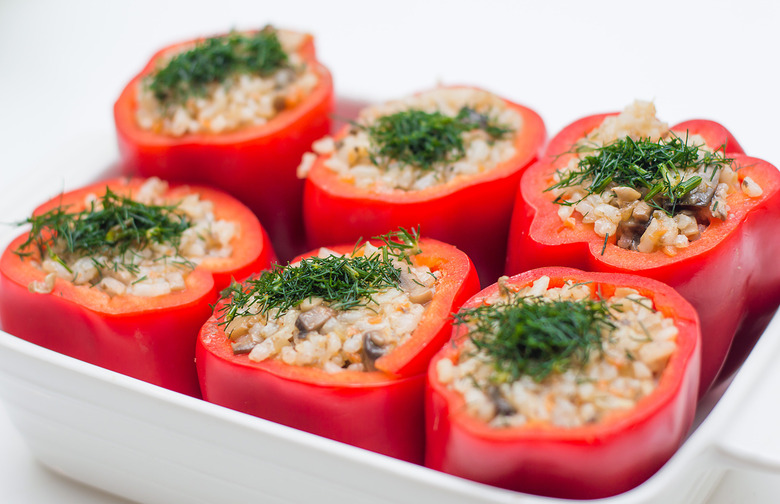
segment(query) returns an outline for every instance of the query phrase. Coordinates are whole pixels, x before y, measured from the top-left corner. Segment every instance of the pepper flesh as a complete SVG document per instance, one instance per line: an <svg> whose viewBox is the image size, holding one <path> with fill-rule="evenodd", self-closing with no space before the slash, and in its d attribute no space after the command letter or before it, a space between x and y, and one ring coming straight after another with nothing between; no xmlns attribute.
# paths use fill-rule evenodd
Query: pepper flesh
<svg viewBox="0 0 780 504"><path fill-rule="evenodd" d="M256 214L268 232L280 258L287 260L305 249L302 215L303 182L296 177L296 170L302 156L310 147L312 142L329 133L334 100L332 79L328 70L317 61L313 38L307 35L298 52L308 66L313 68L319 79L317 86L295 107L284 110L265 124L219 134L207 133L189 134L179 137L156 133L140 128L134 117L138 107L137 90L143 78L155 69L160 59L173 50L194 43L190 41L164 48L155 54L140 73L126 86L113 107L123 174L147 177L157 176L165 180L207 185L221 189L238 198Z"/></svg>
<svg viewBox="0 0 780 504"><path fill-rule="evenodd" d="M201 330L196 349L197 367L205 400L279 423L373 451L416 463L422 463L424 441L423 406L425 371L431 357L449 337L451 322L448 315L480 288L473 264L467 256L452 246L431 239L420 239L421 252L414 260L442 273L433 299L427 307L423 318L409 340L375 361L376 371L366 372L348 371L332 374L318 368L287 365L274 359L252 362L246 354L235 354L218 316L212 316ZM332 247L338 253L350 253L355 245ZM214 311L219 315L223 300Z"/></svg>
<svg viewBox="0 0 780 504"><path fill-rule="evenodd" d="M560 287L567 279L576 283L589 282L593 293L608 297L619 287L628 287L653 300L654 308L673 320L678 329L675 352L671 356L655 390L640 400L633 409L611 414L598 423L572 428L561 428L545 424L500 428L494 428L467 414L463 396L439 383L436 363L444 358L455 361L468 336L464 325L454 329L452 344L446 346L433 358L429 367L426 397L426 466L465 478L513 490L555 497L583 499L606 497L627 491L648 478L669 459L682 442L694 419L700 360L700 328L697 314L690 304L667 285L640 276L611 273L589 273L569 268L551 267L532 270L510 278L508 284L523 288L542 276L551 277L550 287ZM464 303L463 308L475 307L497 292L499 284L493 284Z"/></svg>
<svg viewBox="0 0 780 504"><path fill-rule="evenodd" d="M69 356L179 392L198 397L200 393L194 363L194 346L199 329L211 313L210 305L216 302L219 290L227 286L232 277L242 278L269 265L276 258L267 236L252 212L235 199L217 190L192 186L171 186L164 196L173 201L193 193L200 194L202 200L213 201L215 218L237 222L238 231L232 240L233 255L223 258L207 258L185 277L185 289L156 297L120 296L113 297L87 285L78 286L58 277L50 294L31 293L27 287L34 281L42 282L46 273L14 252L27 238L26 234L14 239L0 258L0 317L4 330L18 337ZM61 206L75 212L85 209L85 196L100 193L107 187L118 194L127 195L139 189L144 181L140 179L117 179L94 184L56 197L37 208L33 214L38 215Z"/></svg>
<svg viewBox="0 0 780 504"><path fill-rule="evenodd" d="M679 291L697 310L701 318L703 338L700 396L709 389L718 375L731 348L734 363L741 362L763 330L780 302L780 265L775 256L780 247L780 236L774 229L780 217L780 172L766 161L746 156L730 132L717 122L703 120L686 121L670 128L682 135L686 132L702 136L709 147L718 149L725 145L725 155L733 160L740 182L748 175L761 186L764 194L753 199L738 191L727 197L731 212L725 221L713 218L699 238L670 257L661 251L645 253L622 249L615 244L614 237L604 238L596 235L592 225L583 225L578 217L575 227L566 227L558 216L553 194L544 190L553 185L553 173L569 161L573 144L600 125L607 113L581 119L564 128L549 144L543 159L527 170L521 180L511 224L505 273L510 274L544 266L566 266L594 271L636 273L667 283ZM735 370L732 364L726 372Z"/></svg>
<svg viewBox="0 0 780 504"><path fill-rule="evenodd" d="M516 155L484 173L417 191L394 190L383 194L357 188L324 165L329 155L319 156L308 173L304 191L304 219L309 247L354 241L362 237L376 236L401 227L412 228L421 227L428 236L454 245L466 252L476 265L481 281L494 281L501 273L505 257L507 235L517 184L523 169L537 159L546 136L544 124L540 116L526 107L504 100L507 106L522 116L523 124L515 142ZM347 125L335 137L336 142L345 136L350 129Z"/></svg>

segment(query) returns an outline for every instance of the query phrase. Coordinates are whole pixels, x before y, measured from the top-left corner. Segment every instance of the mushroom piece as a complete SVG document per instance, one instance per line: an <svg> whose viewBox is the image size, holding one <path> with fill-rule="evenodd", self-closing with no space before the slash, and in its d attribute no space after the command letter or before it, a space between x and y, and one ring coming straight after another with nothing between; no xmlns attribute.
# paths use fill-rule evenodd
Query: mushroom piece
<svg viewBox="0 0 780 504"><path fill-rule="evenodd" d="M433 289L424 285L418 280L413 275L406 267L402 266L400 270L399 284L402 290L406 292L409 296L410 301L419 304L424 304L428 302L432 299L434 294Z"/></svg>
<svg viewBox="0 0 780 504"><path fill-rule="evenodd" d="M320 297L316 297L312 296L303 300L299 305L299 309L303 312L308 311L314 308L323 304L324 300Z"/></svg>
<svg viewBox="0 0 780 504"><path fill-rule="evenodd" d="M486 115L478 112L469 106L464 109L465 113L465 121L472 123L476 123L479 129L486 130L489 122L489 117Z"/></svg>
<svg viewBox="0 0 780 504"><path fill-rule="evenodd" d="M649 223L653 212L653 208L645 202L643 201L637 203L633 210L632 214L632 218L639 222L644 222Z"/></svg>
<svg viewBox="0 0 780 504"><path fill-rule="evenodd" d="M511 416L517 413L516 409L501 393L497 386L491 386L488 390L488 396L495 406L497 415L500 416Z"/></svg>
<svg viewBox="0 0 780 504"><path fill-rule="evenodd" d="M644 221L644 214L640 214L640 219L636 218L636 211L628 221L622 221L618 224L616 232L617 245L621 248L631 250L636 250L638 244L641 238L651 221L651 214Z"/></svg>
<svg viewBox="0 0 780 504"><path fill-rule="evenodd" d="M232 341L236 341L248 333L250 326L257 320L253 317L249 316L238 316L229 322L225 329L225 332Z"/></svg>
<svg viewBox="0 0 780 504"><path fill-rule="evenodd" d="M273 106L274 111L279 112L283 111L286 107L286 98L282 95L277 95L273 100L272 104Z"/></svg>
<svg viewBox="0 0 780 504"><path fill-rule="evenodd" d="M375 364L376 360L386 353L385 341L381 334L377 331L369 331L363 334L363 345L362 349L363 357L363 364L366 371L376 371Z"/></svg>
<svg viewBox="0 0 780 504"><path fill-rule="evenodd" d="M294 69L289 68L283 68L278 70L274 76L274 83L277 90L281 89L290 84L294 82L296 77Z"/></svg>
<svg viewBox="0 0 780 504"><path fill-rule="evenodd" d="M622 206L628 203L638 200L641 196L640 192L630 187L626 186L615 186L612 190L617 197L619 206Z"/></svg>
<svg viewBox="0 0 780 504"><path fill-rule="evenodd" d="M243 354L247 354L251 352L255 345L255 342L251 335L247 333L237 338L235 341L231 342L231 345L234 355Z"/></svg>
<svg viewBox="0 0 780 504"><path fill-rule="evenodd" d="M336 311L326 306L318 305L307 311L302 312L298 317L295 323L296 328L298 328L300 332L310 332L317 331L332 317L336 315Z"/></svg>
<svg viewBox="0 0 780 504"><path fill-rule="evenodd" d="M708 207L716 191L717 184L710 184L702 183L678 201L678 205L688 207Z"/></svg>

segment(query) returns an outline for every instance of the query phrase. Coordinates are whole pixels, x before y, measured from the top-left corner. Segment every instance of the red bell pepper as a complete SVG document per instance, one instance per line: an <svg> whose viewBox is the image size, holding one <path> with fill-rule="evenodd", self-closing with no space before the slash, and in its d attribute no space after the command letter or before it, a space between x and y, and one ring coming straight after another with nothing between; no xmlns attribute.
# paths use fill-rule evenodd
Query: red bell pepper
<svg viewBox="0 0 780 504"><path fill-rule="evenodd" d="M434 240L420 239L421 251L413 260L441 273L442 277L419 325L408 341L375 361L376 371L366 372L348 371L332 374L318 368L288 365L278 360L251 361L246 354L235 355L221 323L220 309L226 300L217 305L215 313L202 328L197 346L196 359L204 400L276 422L376 452L417 463L422 463L424 440L423 405L425 370L431 357L449 337L451 313L479 288L475 269L468 257L452 246ZM355 245L333 247L337 253L350 253Z"/></svg>
<svg viewBox="0 0 780 504"><path fill-rule="evenodd" d="M157 52L138 75L124 89L114 106L114 113L123 173L145 177L157 176L165 180L208 185L221 189L236 197L252 209L268 232L280 258L286 260L305 250L301 210L303 182L297 178L296 171L302 156L311 146L312 142L329 133L331 125L330 113L333 109L333 85L330 72L316 60L313 37L307 35L298 52L308 66L314 69L319 79L317 86L295 107L284 110L267 123L220 134L200 133L176 137L141 129L136 122L137 92L142 79L155 69L164 55L177 48L190 45L194 40L173 45Z"/></svg>
<svg viewBox="0 0 780 504"><path fill-rule="evenodd" d="M191 186L178 186L169 188L165 198L174 202L189 194L198 193L202 200L212 201L215 218L237 223L236 235L232 238L233 252L228 258L206 258L185 277L186 289L154 297L119 295L112 297L87 285L76 285L58 277L50 294L29 292L28 285L35 281L42 282L46 274L29 260L38 257L37 247L29 247L32 258L21 257L15 252L27 238L27 233L15 239L0 257L0 317L4 330L23 339L78 359L176 391L195 396L200 395L194 363L195 343L198 331L211 312L210 305L216 302L219 290L227 286L232 278L242 278L269 265L275 257L267 235L251 211L234 198L214 189ZM35 210L35 216L60 207L71 213L86 209L85 198L88 194L102 195L107 187L117 194L127 195L138 189L144 180L122 180L118 179L99 183L55 197Z"/></svg>
<svg viewBox="0 0 780 504"><path fill-rule="evenodd" d="M354 241L362 237L375 236L400 227L415 228L420 226L428 236L454 245L465 251L474 262L482 282L493 281L501 274L512 207L519 178L524 168L537 159L546 138L544 123L539 115L529 108L504 100L506 105L522 117L523 125L515 139L516 154L485 173L417 191L396 190L385 193L378 193L356 187L352 184L341 180L338 174L323 165L330 155L320 156L308 173L304 193L304 220L309 247ZM349 132L348 125L334 137L337 141Z"/></svg>
<svg viewBox="0 0 780 504"><path fill-rule="evenodd" d="M589 273L568 268L550 267L525 272L509 279L510 286L525 287L541 276L551 277L550 287L559 287L567 280L590 283L593 292L609 298L617 287L631 287L654 302L654 308L673 320L679 332L676 338L677 348L670 358L655 390L640 400L633 409L611 413L599 422L571 428L540 424L501 428L495 428L467 414L463 395L439 383L436 363L444 358L456 361L463 343L468 339L465 326L458 326L453 332L453 344L445 346L430 363L426 396L426 466L465 478L518 491L557 497L583 499L611 496L632 488L648 478L666 462L682 442L694 419L700 360L700 329L697 314L690 304L671 288L653 280L633 275L609 273ZM475 307L497 292L498 287L495 283L463 304L463 309Z"/></svg>
<svg viewBox="0 0 780 504"><path fill-rule="evenodd" d="M617 247L613 236L607 241L593 232L593 225L583 225L578 217L575 227L565 227L558 216L553 194L544 190L552 185L554 172L568 163L574 143L600 125L608 113L580 119L565 128L549 143L544 159L527 170L521 181L510 230L506 273L511 274L543 266L561 265L595 271L636 273L667 283L679 291L699 312L704 337L700 395L708 390L722 367L733 341L738 362L745 356L765 327L780 302L780 266L775 255L780 248L780 237L774 228L780 219L780 172L766 161L746 156L732 134L721 125L713 121L691 120L672 127L672 131L701 135L709 147L717 149L724 145L726 156L733 158L740 182L748 175L762 187L763 195L750 199L739 190L729 195L727 201L731 211L726 221L714 219L699 238L670 256L661 251L642 253Z"/></svg>

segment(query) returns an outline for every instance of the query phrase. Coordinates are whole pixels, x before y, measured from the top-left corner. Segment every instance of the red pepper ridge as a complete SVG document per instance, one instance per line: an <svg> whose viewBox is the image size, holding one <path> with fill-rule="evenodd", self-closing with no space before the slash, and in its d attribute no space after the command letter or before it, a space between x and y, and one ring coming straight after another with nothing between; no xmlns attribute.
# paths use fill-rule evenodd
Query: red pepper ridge
<svg viewBox="0 0 780 504"><path fill-rule="evenodd" d="M160 58L171 51L194 42L188 41L169 46L156 52L141 72L125 88L113 107L123 174L146 177L157 176L165 180L206 185L221 189L238 198L254 212L266 228L281 259L287 260L305 249L302 216L303 181L297 178L296 171L303 154L309 150L312 143L330 132L334 99L332 78L329 71L317 61L313 37L308 35L298 51L304 60L318 75L319 83L296 107L285 110L265 124L219 134L206 133L190 134L178 137L146 131L138 126L135 117L137 106L137 89L142 79L155 69Z"/></svg>
<svg viewBox="0 0 780 504"><path fill-rule="evenodd" d="M27 286L34 281L42 282L47 274L13 252L27 239L24 234L12 241L0 259L0 318L6 331L18 337L72 357L180 392L196 396L200 395L194 364L194 344L199 328L211 313L210 305L216 302L219 290L227 286L232 277L241 278L266 267L276 258L265 232L249 209L230 196L216 189L192 186L171 186L165 195L174 197L198 192L203 200L213 201L215 217L237 222L238 231L232 241L234 253L230 258L208 258L185 277L186 289L157 297L118 296L113 298L88 286L76 286L61 278L56 278L53 291L48 294L31 293ZM89 194L100 194L107 187L119 194L127 194L139 188L144 181L140 179L116 179L97 183L53 198L34 210L37 215L62 205L73 211L85 209L84 198Z"/></svg>
<svg viewBox="0 0 780 504"><path fill-rule="evenodd" d="M313 247L354 241L362 237L377 236L399 227L410 229L420 226L427 236L453 244L468 254L474 262L483 282L493 282L502 272L511 211L521 172L538 158L546 137L544 124L540 116L533 110L504 99L506 105L522 116L523 124L515 143L516 155L483 174L417 191L396 191L378 193L356 187L339 179L338 175L323 165L330 155L319 156L309 172L304 191L304 220L309 246ZM347 134L349 126L345 126L336 136L336 141Z"/></svg>
<svg viewBox="0 0 780 504"><path fill-rule="evenodd" d="M613 237L604 247L604 238L597 236L590 225L576 224L573 228L565 226L557 215L558 205L552 202L554 195L544 190L553 184L552 174L570 160L572 147L576 141L598 126L608 114L600 114L581 119L569 125L551 140L544 158L526 170L521 180L511 224L505 273L512 274L542 266L566 266L594 271L637 273L667 283L678 290L699 311L704 335L700 395L704 394L716 379L733 345L731 361L722 376L726 378L744 358L763 330L780 301L780 264L773 255L780 249L780 235L773 229L780 218L780 172L766 161L745 156L731 133L715 121L693 120L681 123L670 129L701 135L713 150L726 145L726 155L734 159L740 181L749 176L763 188L763 195L751 199L739 191L728 196L731 213L726 221L714 219L699 238L670 257L661 251L647 254L623 249L617 246Z"/></svg>
<svg viewBox="0 0 780 504"><path fill-rule="evenodd" d="M378 359L375 364L382 371L368 372L346 371L332 374L318 368L288 365L273 359L257 362L250 361L247 355L235 355L217 315L212 316L202 328L196 350L197 367L205 400L276 422L387 455L417 463L422 463L424 440L423 413L423 396L426 368L431 357L449 337L452 312L479 288L476 272L469 258L455 247L430 239L421 239L419 243L422 252L413 259L442 273L434 296L420 324L409 340L389 354ZM330 248L340 253L351 253L355 243ZM214 313L220 314L219 305Z"/></svg>
<svg viewBox="0 0 780 504"><path fill-rule="evenodd" d="M556 497L584 499L605 497L626 491L650 477L681 445L694 419L699 374L701 337L698 315L691 305L670 287L654 280L634 275L611 273L590 273L565 267L549 267L528 271L510 278L508 284L523 288L542 276L551 277L550 287L561 286L567 279L577 283L589 282L593 292L600 290L606 298L618 287L631 287L652 300L655 308L674 320L678 330L677 347L653 392L640 400L633 409L614 413L598 423L569 429L544 424L505 428L494 428L470 416L466 411L463 396L439 383L436 364L441 359L455 359L467 337L463 325L453 329L453 344L445 346L432 360L429 368L426 398L426 466L473 480L518 491ZM499 286L494 283L464 303L463 308L475 307L497 292Z"/></svg>

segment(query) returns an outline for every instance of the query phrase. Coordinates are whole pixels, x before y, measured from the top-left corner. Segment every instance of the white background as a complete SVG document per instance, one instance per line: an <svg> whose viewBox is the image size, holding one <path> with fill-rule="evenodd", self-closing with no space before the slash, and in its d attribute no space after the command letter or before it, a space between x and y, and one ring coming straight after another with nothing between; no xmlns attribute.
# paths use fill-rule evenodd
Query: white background
<svg viewBox="0 0 780 504"><path fill-rule="evenodd" d="M116 158L111 107L123 87L158 48L176 41L229 30L255 28L269 23L314 33L320 58L332 70L338 95L357 98L390 99L442 83L478 85L533 108L544 117L550 136L573 120L589 114L620 109L636 98L654 100L661 118L671 123L693 118L715 119L730 128L747 153L780 165L777 149L780 111L780 3L768 0L686 2L661 0L649 2L607 1L423 1L348 2L344 1L206 2L133 1L120 3L78 0L59 2L0 0L0 195L0 222L22 219L34 202L24 196L73 188L105 170ZM122 501L66 480L36 464L0 406L0 503L114 503ZM774 504L780 491L780 476L730 472L716 489L710 503Z"/></svg>

